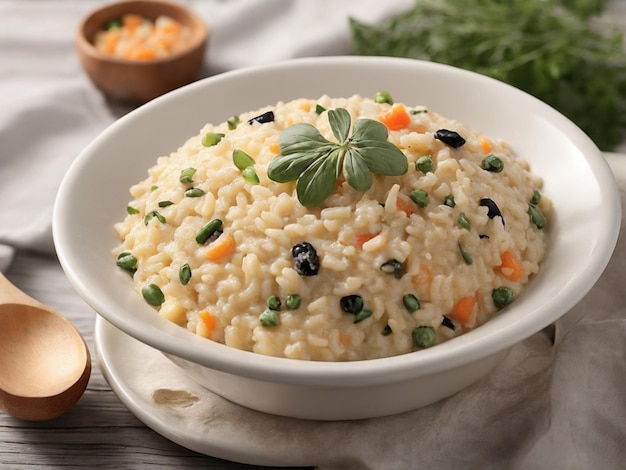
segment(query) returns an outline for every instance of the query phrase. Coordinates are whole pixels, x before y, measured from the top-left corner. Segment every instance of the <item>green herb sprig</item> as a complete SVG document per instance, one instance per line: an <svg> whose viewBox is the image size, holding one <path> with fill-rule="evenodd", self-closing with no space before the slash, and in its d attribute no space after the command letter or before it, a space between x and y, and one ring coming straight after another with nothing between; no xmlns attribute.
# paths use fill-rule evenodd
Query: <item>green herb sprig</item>
<svg viewBox="0 0 626 470"><path fill-rule="evenodd" d="M297 180L296 189L298 199L305 207L313 207L322 203L333 191L338 178L343 175L347 183L357 191L364 192L371 188L373 182L371 172L381 175L396 176L407 173L408 165L406 157L396 146L387 141L388 133L387 129L381 122L364 118L356 120L350 136L351 116L343 107L328 111L329 124L338 143L331 142L321 135L318 129L307 123L296 124L284 130L279 137L280 154L271 161L268 170L268 178L281 183Z"/></svg>

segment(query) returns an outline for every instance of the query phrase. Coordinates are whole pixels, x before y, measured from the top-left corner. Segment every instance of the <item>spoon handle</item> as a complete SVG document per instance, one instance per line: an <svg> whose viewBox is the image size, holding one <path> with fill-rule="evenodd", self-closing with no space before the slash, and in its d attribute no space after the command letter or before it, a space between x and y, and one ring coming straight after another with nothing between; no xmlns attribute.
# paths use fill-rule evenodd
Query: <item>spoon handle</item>
<svg viewBox="0 0 626 470"><path fill-rule="evenodd" d="M19 289L14 285L0 272L0 305L18 303L41 308L46 308L40 303Z"/></svg>

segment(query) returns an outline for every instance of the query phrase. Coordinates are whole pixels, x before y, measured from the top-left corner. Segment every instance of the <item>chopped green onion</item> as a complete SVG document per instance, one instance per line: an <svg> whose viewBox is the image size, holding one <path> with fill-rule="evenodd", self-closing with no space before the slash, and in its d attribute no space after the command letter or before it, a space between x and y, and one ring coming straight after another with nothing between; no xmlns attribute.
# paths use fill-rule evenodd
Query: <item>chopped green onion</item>
<svg viewBox="0 0 626 470"><path fill-rule="evenodd" d="M237 115L230 117L227 121L227 123L229 130L233 130L236 129L236 128L240 122L240 117Z"/></svg>
<svg viewBox="0 0 626 470"><path fill-rule="evenodd" d="M514 299L514 293L512 289L506 286L502 286L492 290L492 299L494 303L497 308L503 308L511 303Z"/></svg>
<svg viewBox="0 0 626 470"><path fill-rule="evenodd" d="M276 310L268 309L259 315L259 320L262 326L269 327L278 326L280 322L279 314Z"/></svg>
<svg viewBox="0 0 626 470"><path fill-rule="evenodd" d="M174 204L172 201L166 200L167 201L162 201L158 202L158 206L161 208L164 208Z"/></svg>
<svg viewBox="0 0 626 470"><path fill-rule="evenodd" d="M400 279L404 274L404 270L402 264L397 259L392 259L387 261L381 265L380 269L384 272L391 274L393 274L396 279Z"/></svg>
<svg viewBox="0 0 626 470"><path fill-rule="evenodd" d="M414 345L420 348L428 348L434 345L436 338L436 334L433 328L428 326L421 326L416 328L412 332L412 338Z"/></svg>
<svg viewBox="0 0 626 470"><path fill-rule="evenodd" d="M357 314L363 309L364 303L362 297L359 295L350 295L340 298L340 305L343 311L348 313Z"/></svg>
<svg viewBox="0 0 626 470"><path fill-rule="evenodd" d="M316 104L315 108L315 112L319 115L326 111L326 108L318 104Z"/></svg>
<svg viewBox="0 0 626 470"><path fill-rule="evenodd" d="M541 199L541 194L538 190L534 190L530 200L530 204L534 205L538 205Z"/></svg>
<svg viewBox="0 0 626 470"><path fill-rule="evenodd" d="M366 309L362 309L361 311L357 313L353 322L354 323L358 323L362 321L371 316L373 312L370 310Z"/></svg>
<svg viewBox="0 0 626 470"><path fill-rule="evenodd" d="M453 195L449 195L445 197L444 201L444 205L445 205L452 208L455 207L456 204Z"/></svg>
<svg viewBox="0 0 626 470"><path fill-rule="evenodd" d="M127 209L127 214L131 215L138 214L140 211L137 209L130 206L127 206L126 211Z"/></svg>
<svg viewBox="0 0 626 470"><path fill-rule="evenodd" d="M425 191L421 190L415 190L411 192L410 197L417 205L423 208L425 208L428 204L428 195Z"/></svg>
<svg viewBox="0 0 626 470"><path fill-rule="evenodd" d="M222 133L214 133L210 132L205 134L202 140L202 145L206 147L209 147L217 145L221 140L224 136L224 134Z"/></svg>
<svg viewBox="0 0 626 470"><path fill-rule="evenodd" d="M414 295L409 293L404 295L402 300L405 307L409 313L412 313L420 309L421 305L419 299Z"/></svg>
<svg viewBox="0 0 626 470"><path fill-rule="evenodd" d="M539 209L534 205L530 204L529 206L528 213L530 217L530 221L539 229L543 228L545 224L545 219Z"/></svg>
<svg viewBox="0 0 626 470"><path fill-rule="evenodd" d="M184 193L186 197L195 198L203 196L206 192L199 188L189 188Z"/></svg>
<svg viewBox="0 0 626 470"><path fill-rule="evenodd" d="M164 294L160 288L155 284L148 284L143 287L141 292L143 296L147 303L153 306L160 306L165 300Z"/></svg>
<svg viewBox="0 0 626 470"><path fill-rule="evenodd" d="M164 224L166 223L166 218L157 211L155 210L154 210L150 212L144 217L144 224L147 226L152 219L155 218L161 223Z"/></svg>
<svg viewBox="0 0 626 470"><path fill-rule="evenodd" d="M150 191L152 192L158 189L158 186L157 185L153 185L152 187L151 185Z"/></svg>
<svg viewBox="0 0 626 470"><path fill-rule="evenodd" d="M383 329L381 332L382 337L383 336L387 336L391 334L392 332L392 331L391 327L387 324Z"/></svg>
<svg viewBox="0 0 626 470"><path fill-rule="evenodd" d="M285 307L289 310L295 310L299 308L301 304L301 296L297 294L288 294L285 300Z"/></svg>
<svg viewBox="0 0 626 470"><path fill-rule="evenodd" d="M242 176L244 180L252 184L259 184L260 180L253 166L249 166L242 170Z"/></svg>
<svg viewBox="0 0 626 470"><path fill-rule="evenodd" d="M377 103L386 103L392 105L394 104L394 101L389 92L385 91L380 91L375 93L374 100Z"/></svg>
<svg viewBox="0 0 626 470"><path fill-rule="evenodd" d="M415 165L416 170L420 171L424 173L432 172L434 167L433 161L431 155L425 155L420 157L416 160Z"/></svg>
<svg viewBox="0 0 626 470"><path fill-rule="evenodd" d="M461 212L459 215L457 220L459 225L463 228L469 231L471 230L471 223L470 221L464 212Z"/></svg>
<svg viewBox="0 0 626 470"><path fill-rule="evenodd" d="M428 111L428 110L424 108L425 109L412 109L408 112L412 115L415 115L425 113L429 112Z"/></svg>
<svg viewBox="0 0 626 470"><path fill-rule="evenodd" d="M179 177L179 181L182 183L193 183L193 177L197 170L194 168L187 168L183 170L182 170Z"/></svg>
<svg viewBox="0 0 626 470"><path fill-rule="evenodd" d="M222 221L216 218L212 220L199 230L195 238L195 239L199 244L203 244L207 242L212 235L220 229L222 225Z"/></svg>
<svg viewBox="0 0 626 470"><path fill-rule="evenodd" d="M181 284L186 285L188 284L191 278L192 274L189 264L185 263L179 269L179 279L181 283Z"/></svg>
<svg viewBox="0 0 626 470"><path fill-rule="evenodd" d="M281 301L279 297L275 295L272 295L267 299L266 304L269 309L277 311L281 309Z"/></svg>
<svg viewBox="0 0 626 470"><path fill-rule="evenodd" d="M243 171L246 168L254 165L255 161L252 157L242 150L238 149L234 149L232 154L233 162L238 169Z"/></svg>
<svg viewBox="0 0 626 470"><path fill-rule="evenodd" d="M458 246L462 257L466 265L471 265L473 264L473 260L471 256L465 251L460 243L459 242Z"/></svg>
<svg viewBox="0 0 626 470"><path fill-rule="evenodd" d="M503 161L498 157L492 154L490 154L483 159L481 163L481 167L486 170L491 172L498 173L502 171L504 167Z"/></svg>

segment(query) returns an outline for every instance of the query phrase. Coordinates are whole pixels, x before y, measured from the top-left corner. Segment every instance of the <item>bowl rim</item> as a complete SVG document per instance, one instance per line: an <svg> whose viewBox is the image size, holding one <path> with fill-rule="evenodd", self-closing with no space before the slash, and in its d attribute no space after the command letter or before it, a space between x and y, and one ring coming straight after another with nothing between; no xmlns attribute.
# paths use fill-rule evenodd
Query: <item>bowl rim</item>
<svg viewBox="0 0 626 470"><path fill-rule="evenodd" d="M209 28L207 24L197 13L181 4L163 0L123 0L104 5L90 12L80 22L76 30L75 41L77 48L92 59L111 64L131 66L153 66L173 62L206 44L209 34ZM121 58L99 52L92 42L85 36L85 28L95 17L110 10L126 6L131 7L138 4L147 5L153 5L159 8L164 8L176 10L189 19L192 24L193 36L192 41L184 49L160 58L144 60Z"/></svg>
<svg viewBox="0 0 626 470"><path fill-rule="evenodd" d="M621 224L621 200L613 174L601 153L588 136L567 118L546 104L522 91L497 80L466 70L442 64L411 59L382 57L344 56L328 56L291 59L266 65L256 65L234 70L203 79L164 95L129 113L111 125L83 150L70 167L62 183L55 203L53 219L53 232L59 260L69 279L83 299L102 316L124 332L165 353L213 369L260 380L333 387L381 384L399 382L415 377L441 373L500 352L538 332L562 316L579 302L600 277L611 257L617 241ZM89 290L70 261L67 228L63 226L63 219L71 220L71 214L67 214L63 202L71 188L72 181L80 175L81 168L88 163L89 153L119 127L124 126L128 120L139 119L155 107L165 106L182 94L243 76L270 70L276 72L294 67L334 66L339 65L369 66L404 65L411 67L443 71L463 78L487 80L494 86L509 88L512 93L521 94L572 134L577 147L584 147L584 154L597 177L613 183L599 186L599 190L607 202L602 215L607 224L605 231L600 234L601 240L594 247L597 255L588 259L584 273L567 286L571 296L566 299L547 299L544 310L553 313L538 320L535 315L523 317L495 333L483 333L482 327L443 343L434 348L384 358L344 362L329 362L288 359L239 350L222 344L210 342L211 355L207 355L208 347L196 348L189 347L207 341L188 331L186 347L180 345L180 339L170 333L170 326L156 332L154 328L147 329L109 311L109 306L100 299L91 299ZM184 329L162 318L173 328Z"/></svg>

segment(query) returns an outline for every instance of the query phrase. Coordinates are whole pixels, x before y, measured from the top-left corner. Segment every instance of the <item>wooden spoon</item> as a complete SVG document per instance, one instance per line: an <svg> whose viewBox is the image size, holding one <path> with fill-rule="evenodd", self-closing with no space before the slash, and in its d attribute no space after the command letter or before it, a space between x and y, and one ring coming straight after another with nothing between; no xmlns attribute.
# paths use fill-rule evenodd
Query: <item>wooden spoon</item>
<svg viewBox="0 0 626 470"><path fill-rule="evenodd" d="M20 419L35 421L41 421L56 418L75 405L84 392L91 374L91 360L89 350L82 337L72 323L58 313L41 304L18 289L0 273L0 410Z"/></svg>

